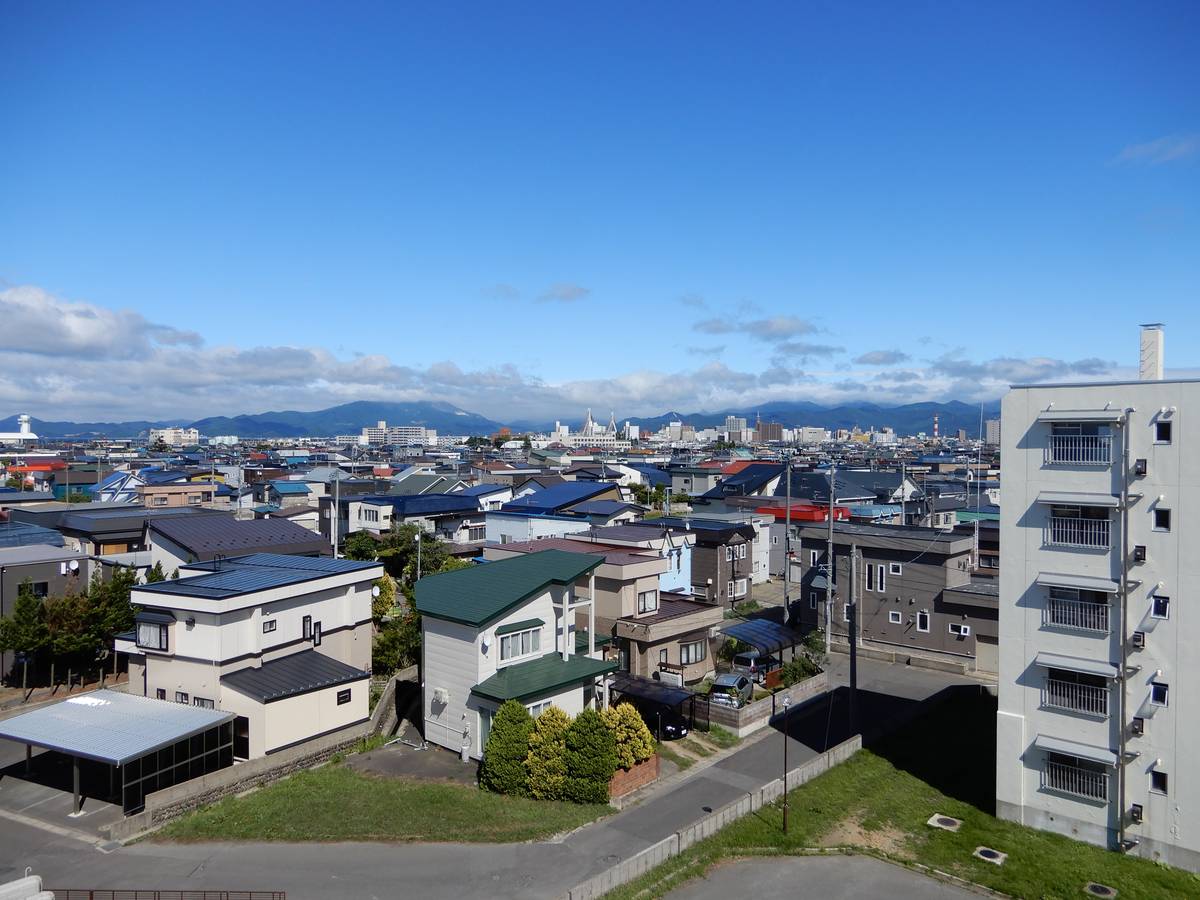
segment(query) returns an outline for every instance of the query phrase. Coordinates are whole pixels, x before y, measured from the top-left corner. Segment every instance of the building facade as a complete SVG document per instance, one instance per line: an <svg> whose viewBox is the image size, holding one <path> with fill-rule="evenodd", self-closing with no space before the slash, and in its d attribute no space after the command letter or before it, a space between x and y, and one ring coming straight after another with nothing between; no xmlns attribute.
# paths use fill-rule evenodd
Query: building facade
<svg viewBox="0 0 1200 900"><path fill-rule="evenodd" d="M1188 552L1200 535L1192 506L1200 467L1190 450L1200 438L1200 382L1154 380L1154 371L1142 382L1014 388L1003 402L1000 591L1000 682L997 733L997 812L1004 818L1194 870L1200 869L1200 832L1191 821L1200 809L1200 781L1191 751L1200 728L1200 655L1191 651L1200 627L1189 615L1188 600L1200 586L1200 559Z"/></svg>

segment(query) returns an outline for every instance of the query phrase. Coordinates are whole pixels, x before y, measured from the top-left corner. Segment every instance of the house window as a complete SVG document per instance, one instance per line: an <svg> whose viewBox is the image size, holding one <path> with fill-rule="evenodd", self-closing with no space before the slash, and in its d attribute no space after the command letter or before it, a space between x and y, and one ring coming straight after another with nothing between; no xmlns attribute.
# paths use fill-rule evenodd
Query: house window
<svg viewBox="0 0 1200 900"><path fill-rule="evenodd" d="M737 555L739 559L746 559L748 552L748 544L743 544L737 546Z"/></svg>
<svg viewBox="0 0 1200 900"><path fill-rule="evenodd" d="M902 564L893 562L889 564L889 574L896 576L902 576Z"/></svg>
<svg viewBox="0 0 1200 900"><path fill-rule="evenodd" d="M187 501L189 505L200 505L202 502L202 495L196 494L188 494L187 497Z"/></svg>
<svg viewBox="0 0 1200 900"><path fill-rule="evenodd" d="M1151 704L1159 706L1168 706L1169 694L1169 685L1165 683L1151 682Z"/></svg>
<svg viewBox="0 0 1200 900"><path fill-rule="evenodd" d="M541 702L532 704L526 707L533 719L538 718L543 713L552 705L550 701L543 701Z"/></svg>
<svg viewBox="0 0 1200 900"><path fill-rule="evenodd" d="M662 648L659 652L659 664L669 664L669 652L667 648Z"/></svg>
<svg viewBox="0 0 1200 900"><path fill-rule="evenodd" d="M817 609L818 596L817 592L809 592L809 599L810 609L814 610Z"/></svg>
<svg viewBox="0 0 1200 900"><path fill-rule="evenodd" d="M680 644L680 656L681 664L685 665L701 662L707 658L707 642L703 640L693 642Z"/></svg>
<svg viewBox="0 0 1200 900"><path fill-rule="evenodd" d="M725 551L725 561L732 561L733 557L733 547L726 544Z"/></svg>
<svg viewBox="0 0 1200 900"><path fill-rule="evenodd" d="M158 495L153 497L153 504L157 506L163 506L167 504L167 496Z"/></svg>
<svg viewBox="0 0 1200 900"><path fill-rule="evenodd" d="M139 622L137 626L137 645L143 648L161 651L166 651L168 647L168 630L165 624Z"/></svg>
<svg viewBox="0 0 1200 900"><path fill-rule="evenodd" d="M952 622L948 626L948 630L950 634L959 637L969 636L971 629L969 625Z"/></svg>
<svg viewBox="0 0 1200 900"><path fill-rule="evenodd" d="M843 604L843 621L848 623L850 620L850 604L846 603L847 604Z"/></svg>
<svg viewBox="0 0 1200 900"><path fill-rule="evenodd" d="M186 692L176 691L175 694L175 702L183 704L188 704L189 700L189 696Z"/></svg>
<svg viewBox="0 0 1200 900"><path fill-rule="evenodd" d="M1150 790L1155 793L1164 794L1168 794L1168 777L1167 773L1153 768L1150 773Z"/></svg>
<svg viewBox="0 0 1200 900"><path fill-rule="evenodd" d="M877 573L878 591L882 593L886 591L886 570L884 565L881 564L877 566Z"/></svg>
<svg viewBox="0 0 1200 900"><path fill-rule="evenodd" d="M276 620L273 619L269 620L265 620L262 625L262 630L264 634L274 632L276 629Z"/></svg>
<svg viewBox="0 0 1200 900"><path fill-rule="evenodd" d="M541 628L535 628L500 636L500 660L504 661L539 653Z"/></svg>
<svg viewBox="0 0 1200 900"><path fill-rule="evenodd" d="M311 615L305 615L302 620L302 637L305 641L311 639L313 634L312 619Z"/></svg>
<svg viewBox="0 0 1200 900"><path fill-rule="evenodd" d="M198 697L193 697L192 704L196 707L208 709L214 709L215 705L213 700L196 696Z"/></svg>
<svg viewBox="0 0 1200 900"><path fill-rule="evenodd" d="M1155 443L1170 443L1172 439L1172 423L1168 421L1157 422L1155 426Z"/></svg>
<svg viewBox="0 0 1200 900"><path fill-rule="evenodd" d="M732 597L734 594L734 583L732 580L727 583L727 596Z"/></svg>
<svg viewBox="0 0 1200 900"><path fill-rule="evenodd" d="M779 540L778 535L772 535L772 544L777 546L779 542Z"/></svg>
<svg viewBox="0 0 1200 900"><path fill-rule="evenodd" d="M337 705L345 705L351 703L351 689L345 689L337 692L336 699Z"/></svg>
<svg viewBox="0 0 1200 900"><path fill-rule="evenodd" d="M312 624L312 638L314 647L321 645L322 641L321 623L319 621Z"/></svg>
<svg viewBox="0 0 1200 900"><path fill-rule="evenodd" d="M166 690L161 688L157 688L155 692L156 699L161 700L166 700Z"/></svg>
<svg viewBox="0 0 1200 900"><path fill-rule="evenodd" d="M875 591L875 581L874 574L875 570L873 566L868 564L865 568L866 591Z"/></svg>
<svg viewBox="0 0 1200 900"><path fill-rule="evenodd" d="M659 606L658 590L638 592L638 613L648 613L656 611Z"/></svg>
<svg viewBox="0 0 1200 900"><path fill-rule="evenodd" d="M891 610L888 614L888 618L889 624L894 624L898 625L903 623L903 614L897 610Z"/></svg>
<svg viewBox="0 0 1200 900"><path fill-rule="evenodd" d="M917 614L917 632L929 633L930 629L930 615L928 611L919 611Z"/></svg>
<svg viewBox="0 0 1200 900"><path fill-rule="evenodd" d="M1169 618L1169 609L1170 601L1168 597L1155 595L1152 599L1152 617L1160 619L1165 619Z"/></svg>
<svg viewBox="0 0 1200 900"><path fill-rule="evenodd" d="M1171 511L1168 509L1163 509L1159 508L1154 510L1154 529L1160 531L1170 531L1171 525Z"/></svg>
<svg viewBox="0 0 1200 900"><path fill-rule="evenodd" d="M46 599L49 593L48 586L49 588L48 582L41 581L43 582L32 582L32 590L34 597L41 599Z"/></svg>
<svg viewBox="0 0 1200 900"><path fill-rule="evenodd" d="M734 583L734 596L739 597L745 596L747 589L747 579L741 578Z"/></svg>
<svg viewBox="0 0 1200 900"><path fill-rule="evenodd" d="M819 555L819 551L815 550L810 550L810 566L814 567L818 565Z"/></svg>

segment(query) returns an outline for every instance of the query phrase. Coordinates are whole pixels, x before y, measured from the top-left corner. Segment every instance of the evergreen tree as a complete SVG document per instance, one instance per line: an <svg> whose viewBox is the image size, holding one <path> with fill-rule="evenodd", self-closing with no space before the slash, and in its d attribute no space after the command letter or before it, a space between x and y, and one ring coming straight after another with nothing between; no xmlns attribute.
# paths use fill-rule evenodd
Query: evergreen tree
<svg viewBox="0 0 1200 900"><path fill-rule="evenodd" d="M26 579L20 584L17 596L10 615L0 620L0 650L19 652L34 657L49 645L49 635L45 620L45 610L43 601L34 594L32 580Z"/></svg>
<svg viewBox="0 0 1200 900"><path fill-rule="evenodd" d="M617 706L606 709L602 715L614 738L617 766L625 771L631 769L635 764L649 759L654 754L654 739L640 714L631 703L622 703Z"/></svg>
<svg viewBox="0 0 1200 900"><path fill-rule="evenodd" d="M369 532L359 531L351 534L344 540L344 558L360 561L375 561L379 544Z"/></svg>
<svg viewBox="0 0 1200 900"><path fill-rule="evenodd" d="M397 593L395 580L385 573L381 578L376 581L374 586L378 589L378 595L373 597L372 604L372 617L377 627L381 625L385 617L390 616L396 605L396 597Z"/></svg>
<svg viewBox="0 0 1200 900"><path fill-rule="evenodd" d="M530 795L539 800L562 800L563 795L566 772L565 751L566 747L565 740L566 734L572 719L560 708L552 705L537 718L528 740L529 749L525 762L528 778L528 788Z"/></svg>
<svg viewBox="0 0 1200 900"><path fill-rule="evenodd" d="M95 612L89 592L79 593L69 593L59 597L48 598L44 605L49 650L56 659L61 659L70 668L87 667L94 661L100 645L94 624Z"/></svg>
<svg viewBox="0 0 1200 900"><path fill-rule="evenodd" d="M166 576L161 561L157 561L147 572L145 578L145 583L149 584L166 581Z"/></svg>
<svg viewBox="0 0 1200 900"><path fill-rule="evenodd" d="M485 749L479 776L481 787L496 793L523 796L527 794L527 776L525 761L529 751L529 739L533 726L533 719L523 705L510 699L502 705L495 715Z"/></svg>
<svg viewBox="0 0 1200 900"><path fill-rule="evenodd" d="M566 733L566 765L567 773L564 785L564 797L578 803L606 803L609 798L610 783L617 767L617 756L614 736L599 713L588 707L574 721Z"/></svg>

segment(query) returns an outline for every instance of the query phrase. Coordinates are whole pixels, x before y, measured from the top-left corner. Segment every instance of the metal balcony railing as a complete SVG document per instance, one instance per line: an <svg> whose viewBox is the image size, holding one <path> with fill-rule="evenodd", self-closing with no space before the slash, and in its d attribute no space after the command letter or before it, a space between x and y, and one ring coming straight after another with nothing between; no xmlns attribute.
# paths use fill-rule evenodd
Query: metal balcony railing
<svg viewBox="0 0 1200 900"><path fill-rule="evenodd" d="M1107 801L1109 776L1106 772L1098 771L1047 760L1042 777L1042 784L1044 788L1088 800Z"/></svg>
<svg viewBox="0 0 1200 900"><path fill-rule="evenodd" d="M1111 521L1107 519L1077 518L1071 517L1051 517L1046 528L1045 541L1047 545L1053 546L1092 549L1108 549L1111 545Z"/></svg>
<svg viewBox="0 0 1200 900"><path fill-rule="evenodd" d="M1042 692L1042 706L1049 708L1081 713L1106 718L1109 713L1109 688L1056 680L1049 677Z"/></svg>
<svg viewBox="0 0 1200 900"><path fill-rule="evenodd" d="M1057 627L1102 633L1109 633L1109 604L1050 597L1046 609L1046 624Z"/></svg>
<svg viewBox="0 0 1200 900"><path fill-rule="evenodd" d="M1112 437L1108 435L1051 435L1046 451L1046 463L1054 465L1108 466L1112 461Z"/></svg>

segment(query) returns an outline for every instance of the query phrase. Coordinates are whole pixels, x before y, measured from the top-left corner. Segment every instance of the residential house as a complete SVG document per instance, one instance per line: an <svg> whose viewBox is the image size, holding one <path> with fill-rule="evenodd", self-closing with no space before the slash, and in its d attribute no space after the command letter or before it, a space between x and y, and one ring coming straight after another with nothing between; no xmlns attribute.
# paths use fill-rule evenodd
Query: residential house
<svg viewBox="0 0 1200 900"><path fill-rule="evenodd" d="M513 488L508 485L486 483L462 488L453 492L477 499L483 511L500 510L506 502L513 500Z"/></svg>
<svg viewBox="0 0 1200 900"><path fill-rule="evenodd" d="M218 501L221 485L215 482L198 483L182 480L174 483L146 484L137 487L137 501L148 508L163 508L211 506Z"/></svg>
<svg viewBox="0 0 1200 900"><path fill-rule="evenodd" d="M147 543L151 556L151 565L160 564L169 576L176 568L198 562L261 553L271 553L300 556L332 556L332 549L329 543L316 533L284 518L238 520L225 515L158 518L147 522Z"/></svg>
<svg viewBox="0 0 1200 900"><path fill-rule="evenodd" d="M502 510L485 512L485 540L490 543L504 544L513 541L523 541L570 535L588 531L593 526L585 516L561 515L523 511Z"/></svg>
<svg viewBox="0 0 1200 900"><path fill-rule="evenodd" d="M716 488L723 477L723 472L718 468L711 468L687 466L681 466L669 469L671 480L670 488L671 494L682 494L690 496L701 496Z"/></svg>
<svg viewBox="0 0 1200 900"><path fill-rule="evenodd" d="M384 570L379 563L261 553L192 564L181 568L181 579L136 586L130 600L138 608L135 631L118 637L117 650L128 655L131 693L235 713L234 754L241 759L257 758L366 721L369 716L372 587Z"/></svg>
<svg viewBox="0 0 1200 900"><path fill-rule="evenodd" d="M663 517L655 520L633 523L633 527L647 528L657 532L667 529L676 534L690 533L693 537L691 577L691 595L724 605L752 600L752 587L751 576L754 569L754 542L757 535L755 527L750 524L698 518Z"/></svg>
<svg viewBox="0 0 1200 900"><path fill-rule="evenodd" d="M80 592L86 588L91 574L90 562L87 554L60 546L41 544L0 546L0 619L12 613L21 585L28 580L35 595L42 598ZM0 675L7 674L13 665L14 657L10 651L0 651Z"/></svg>
<svg viewBox="0 0 1200 900"><path fill-rule="evenodd" d="M479 508L479 502L476 497L454 494L383 496L370 496L353 499L349 505L350 532L365 531L378 535L404 524L416 524L423 530L440 536L447 540L458 543L482 540L486 533L485 515Z"/></svg>
<svg viewBox="0 0 1200 900"><path fill-rule="evenodd" d="M56 530L64 537L64 546L96 557L145 551L147 547L145 541L147 521L161 517L221 515L219 511L204 508L178 507L152 509L124 504L91 504L47 503L9 511L11 519Z"/></svg>
<svg viewBox="0 0 1200 900"><path fill-rule="evenodd" d="M574 716L589 706L604 706L607 697L606 676L617 668L617 662L604 660L595 642L596 627L588 627L585 641L577 650L576 616L582 608L594 613L593 601L577 596L575 584L604 563L602 557L550 549L423 578L415 585L415 603L422 622L423 728L426 740L476 759L482 757L495 713L506 700L517 700L536 716L553 704Z"/></svg>
<svg viewBox="0 0 1200 900"><path fill-rule="evenodd" d="M692 550L696 537L689 532L673 531L669 528L652 529L643 525L625 525L591 529L571 535L574 540L591 541L616 546L652 551L669 563L659 577L660 593L690 595L692 591Z"/></svg>

